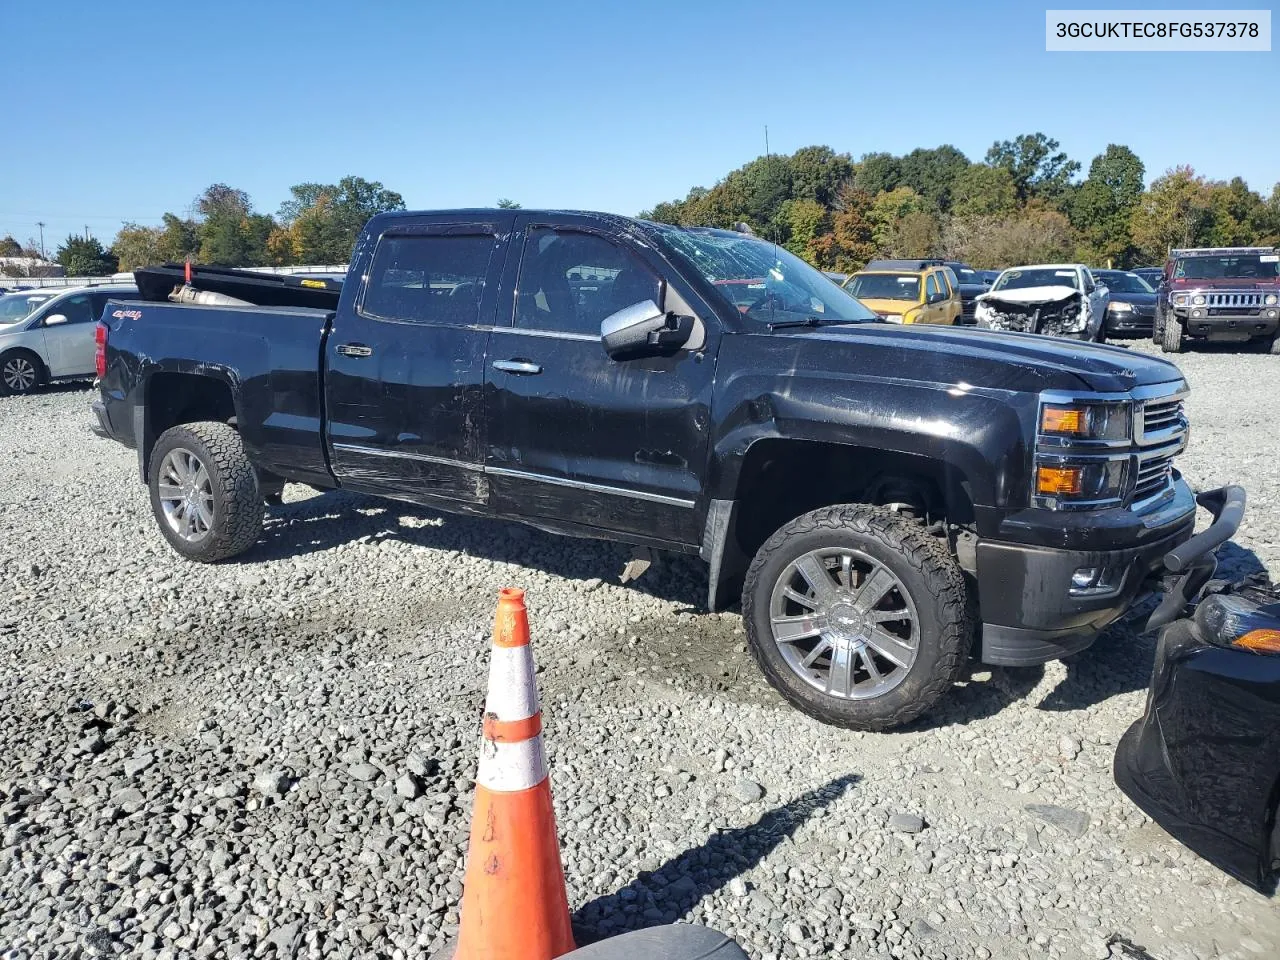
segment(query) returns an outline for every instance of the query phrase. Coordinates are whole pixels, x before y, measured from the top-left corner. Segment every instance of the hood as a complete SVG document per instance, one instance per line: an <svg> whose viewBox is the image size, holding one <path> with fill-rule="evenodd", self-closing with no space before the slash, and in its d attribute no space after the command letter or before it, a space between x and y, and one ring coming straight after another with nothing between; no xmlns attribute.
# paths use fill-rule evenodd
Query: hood
<svg viewBox="0 0 1280 960"><path fill-rule="evenodd" d="M1025 305L1058 302L1080 293L1074 287L1063 285L1052 285L994 291L990 291L977 297L978 301L998 301Z"/></svg>
<svg viewBox="0 0 1280 960"><path fill-rule="evenodd" d="M1168 361L1127 349L1031 334L993 332L975 328L868 323L790 329L762 335L802 341L803 362L797 367L820 368L870 377L893 377L952 385L963 382L975 387L1033 392L1048 389L1085 389L1110 392L1126 391L1136 386L1182 380L1180 370Z"/></svg>
<svg viewBox="0 0 1280 960"><path fill-rule="evenodd" d="M858 298L860 302L869 309L881 316L890 315L902 315L920 305L917 301L871 298Z"/></svg>

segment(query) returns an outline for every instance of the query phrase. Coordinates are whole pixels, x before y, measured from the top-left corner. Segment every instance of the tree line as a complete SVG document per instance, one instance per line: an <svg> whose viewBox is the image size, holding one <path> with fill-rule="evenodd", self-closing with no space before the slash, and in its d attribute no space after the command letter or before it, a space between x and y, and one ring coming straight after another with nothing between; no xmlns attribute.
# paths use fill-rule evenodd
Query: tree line
<svg viewBox="0 0 1280 960"><path fill-rule="evenodd" d="M225 184L213 184L196 199L188 216L165 213L159 226L125 223L108 249L93 237L69 236L54 256L69 276L102 276L154 263L183 261L239 267L346 263L361 229L370 217L384 211L405 209L402 195L358 176L347 176L335 184L305 183L290 187L290 197L274 216L255 210L248 194ZM0 239L0 256L39 256L30 243L25 248L9 237Z"/></svg>
<svg viewBox="0 0 1280 960"><path fill-rule="evenodd" d="M1083 180L1080 163L1068 157L1057 141L1039 132L993 143L981 162L972 162L953 145L917 149L900 157L884 152L865 154L858 160L825 146L807 146L790 155L764 155L727 174L710 188L693 187L683 199L658 204L641 216L677 225L731 228L742 222L824 270L854 271L874 257L943 257L962 260L980 268L998 268L1021 263L1074 261L1122 267L1163 263L1169 247L1280 244L1280 182L1266 199L1237 176L1229 182L1206 179L1187 166L1173 168L1144 187L1145 165L1128 146L1111 144L1093 159Z"/></svg>

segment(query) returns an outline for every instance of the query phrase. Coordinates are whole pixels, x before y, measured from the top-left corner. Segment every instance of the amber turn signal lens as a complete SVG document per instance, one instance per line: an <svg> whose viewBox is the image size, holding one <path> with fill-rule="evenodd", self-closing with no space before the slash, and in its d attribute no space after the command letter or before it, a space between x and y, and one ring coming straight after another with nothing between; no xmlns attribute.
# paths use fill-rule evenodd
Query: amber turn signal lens
<svg viewBox="0 0 1280 960"><path fill-rule="evenodd" d="M1049 406L1044 406L1042 414L1041 430L1046 433L1069 434L1079 434L1085 431L1085 417L1083 409L1077 409Z"/></svg>
<svg viewBox="0 0 1280 960"><path fill-rule="evenodd" d="M1280 654L1280 630L1262 629L1248 632L1234 641L1233 645L1258 653Z"/></svg>
<svg viewBox="0 0 1280 960"><path fill-rule="evenodd" d="M1055 495L1077 495L1082 491L1083 470L1079 467L1054 467L1040 466L1037 470L1037 489L1040 494Z"/></svg>

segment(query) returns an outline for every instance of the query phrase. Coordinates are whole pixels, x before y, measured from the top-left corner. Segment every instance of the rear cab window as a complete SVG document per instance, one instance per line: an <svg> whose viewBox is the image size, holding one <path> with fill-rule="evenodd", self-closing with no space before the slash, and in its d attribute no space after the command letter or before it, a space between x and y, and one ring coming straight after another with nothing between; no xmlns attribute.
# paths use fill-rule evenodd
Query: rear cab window
<svg viewBox="0 0 1280 960"><path fill-rule="evenodd" d="M480 304L496 245L494 237L486 233L435 233L386 233L378 240L358 309L364 317L377 320L455 326L477 325L480 320Z"/></svg>

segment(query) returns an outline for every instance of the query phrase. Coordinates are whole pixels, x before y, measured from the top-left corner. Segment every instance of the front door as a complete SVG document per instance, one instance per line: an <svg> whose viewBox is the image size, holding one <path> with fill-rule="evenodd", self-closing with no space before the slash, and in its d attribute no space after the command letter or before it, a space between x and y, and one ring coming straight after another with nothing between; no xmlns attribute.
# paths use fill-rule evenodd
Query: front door
<svg viewBox="0 0 1280 960"><path fill-rule="evenodd" d="M352 296L344 296L326 347L327 433L333 470L342 487L427 502L442 499L480 506L488 499L483 473L485 357L496 301L496 284L513 215L480 222L448 223L427 218L395 221L378 239L372 253L361 254L363 281Z"/></svg>
<svg viewBox="0 0 1280 960"><path fill-rule="evenodd" d="M51 377L66 377L92 374L95 366L94 322L97 318L93 294L87 292L64 297L48 308L41 322ZM49 325L48 319L57 316L65 317L65 321Z"/></svg>
<svg viewBox="0 0 1280 960"><path fill-rule="evenodd" d="M487 432L486 470L494 508L500 512L631 533L640 541L695 543L701 538L694 507L704 481L715 345L707 343L708 327L700 320L692 346L670 356L614 361L602 349L600 323L615 311L648 299L663 306L665 289L654 266L627 238L565 219L552 224L524 217L518 222L524 241L515 290L503 299L502 319L492 334L486 406Z"/></svg>

